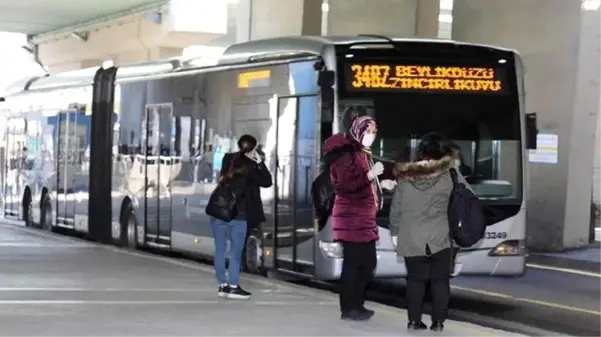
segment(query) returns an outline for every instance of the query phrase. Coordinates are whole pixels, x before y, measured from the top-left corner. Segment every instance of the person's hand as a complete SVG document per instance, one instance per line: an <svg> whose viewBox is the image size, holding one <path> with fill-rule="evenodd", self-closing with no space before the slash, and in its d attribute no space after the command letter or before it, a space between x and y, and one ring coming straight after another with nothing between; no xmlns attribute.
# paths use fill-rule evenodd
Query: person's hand
<svg viewBox="0 0 601 337"><path fill-rule="evenodd" d="M262 158L261 157L256 151L251 151L244 154L248 157L248 158L252 160L256 163L259 164L262 162Z"/></svg>
<svg viewBox="0 0 601 337"><path fill-rule="evenodd" d="M396 236L392 236L392 239L391 237L393 245L396 247L398 242L398 237Z"/></svg>
<svg viewBox="0 0 601 337"><path fill-rule="evenodd" d="M368 173L368 178L371 180L380 175L384 172L384 167L382 163L377 161Z"/></svg>
<svg viewBox="0 0 601 337"><path fill-rule="evenodd" d="M391 191L396 187L397 183L395 180L385 179L380 182L382 189L386 190Z"/></svg>

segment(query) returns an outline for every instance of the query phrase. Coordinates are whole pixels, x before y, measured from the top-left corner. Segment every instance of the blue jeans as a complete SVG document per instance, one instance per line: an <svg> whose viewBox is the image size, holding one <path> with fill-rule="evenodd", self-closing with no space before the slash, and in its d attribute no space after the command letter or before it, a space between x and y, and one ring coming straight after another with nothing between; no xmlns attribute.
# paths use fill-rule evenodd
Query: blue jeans
<svg viewBox="0 0 601 337"><path fill-rule="evenodd" d="M229 276L229 286L238 286L240 276L242 252L245 245L247 226L246 220L233 220L229 223L218 219L212 219L211 223L214 239L215 249L214 260L214 264L217 280L221 284L228 284L226 273L226 253L227 241L230 241Z"/></svg>

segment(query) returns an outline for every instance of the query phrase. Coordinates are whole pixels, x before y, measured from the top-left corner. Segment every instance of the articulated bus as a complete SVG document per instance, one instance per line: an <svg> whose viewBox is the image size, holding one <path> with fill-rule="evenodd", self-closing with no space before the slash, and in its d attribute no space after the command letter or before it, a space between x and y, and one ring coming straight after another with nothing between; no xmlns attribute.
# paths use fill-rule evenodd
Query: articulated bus
<svg viewBox="0 0 601 337"><path fill-rule="evenodd" d="M403 39L367 35L343 37L287 37L253 41L229 46L215 65L200 65L198 59L177 59L119 67L87 69L20 81L8 89L1 105L2 215L41 229L82 234L96 241L128 247L158 249L211 259L214 249L210 225L203 209L218 180L224 154L236 150L236 139L244 133L256 136L275 184L261 190L267 221L249 226L245 256L246 271L258 273L274 270L318 280L336 280L340 277L342 249L333 239L330 222L322 224L315 220L309 187L321 168L321 144L332 134L345 131L353 115L368 114L377 119L379 131L373 150L376 159L386 164L384 178L390 178L393 161L413 159L419 138L430 131L442 132L459 146L465 163L471 170L470 182L485 206L489 225L484 238L471 248L459 251L455 275L521 276L525 269L526 151L535 132L535 117L524 114L523 63L515 51L488 46L447 41ZM387 222L391 195L385 195L385 205L378 215L380 234L376 278L405 277L405 266L397 261Z"/></svg>

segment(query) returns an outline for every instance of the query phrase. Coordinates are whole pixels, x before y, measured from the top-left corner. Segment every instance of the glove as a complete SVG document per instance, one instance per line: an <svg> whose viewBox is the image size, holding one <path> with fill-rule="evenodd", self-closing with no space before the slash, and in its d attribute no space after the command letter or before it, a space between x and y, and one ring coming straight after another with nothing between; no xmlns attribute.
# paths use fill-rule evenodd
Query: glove
<svg viewBox="0 0 601 337"><path fill-rule="evenodd" d="M373 180L376 177L380 175L384 172L384 167L382 163L377 161L368 173L368 176L369 180Z"/></svg>
<svg viewBox="0 0 601 337"><path fill-rule="evenodd" d="M395 186L396 188L397 183L395 180L385 179L380 182L382 189L390 191L394 190Z"/></svg>
<svg viewBox="0 0 601 337"><path fill-rule="evenodd" d="M392 242L395 247L397 246L398 240L397 242L398 238L399 237L395 236L390 237L392 238Z"/></svg>

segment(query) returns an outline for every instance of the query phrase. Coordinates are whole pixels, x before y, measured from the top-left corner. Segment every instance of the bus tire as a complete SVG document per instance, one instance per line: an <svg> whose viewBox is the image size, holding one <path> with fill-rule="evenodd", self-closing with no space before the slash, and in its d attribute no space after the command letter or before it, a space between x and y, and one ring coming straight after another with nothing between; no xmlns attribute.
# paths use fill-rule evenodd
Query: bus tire
<svg viewBox="0 0 601 337"><path fill-rule="evenodd" d="M40 205L41 211L41 215L40 228L53 232L56 230L52 225L52 207L48 195L44 195L42 199L41 206Z"/></svg>
<svg viewBox="0 0 601 337"><path fill-rule="evenodd" d="M136 216L134 210L130 205L127 210L122 225L121 242L121 246L134 250L138 248L137 227L137 221Z"/></svg>
<svg viewBox="0 0 601 337"><path fill-rule="evenodd" d="M33 206L31 194L27 192L24 198L23 205L22 204L23 210L23 214L26 228L27 227L34 227L33 214Z"/></svg>
<svg viewBox="0 0 601 337"><path fill-rule="evenodd" d="M245 271L249 273L258 275L267 276L266 268L264 268L263 249L262 235L260 229L253 229L251 233L248 235L243 256L244 256L244 265Z"/></svg>

